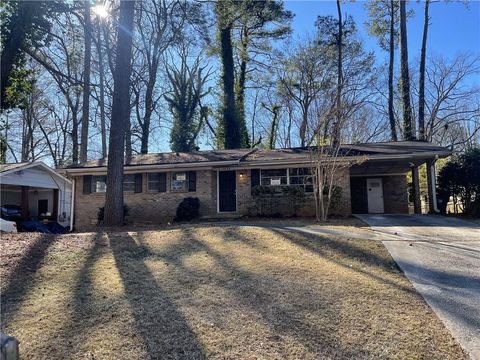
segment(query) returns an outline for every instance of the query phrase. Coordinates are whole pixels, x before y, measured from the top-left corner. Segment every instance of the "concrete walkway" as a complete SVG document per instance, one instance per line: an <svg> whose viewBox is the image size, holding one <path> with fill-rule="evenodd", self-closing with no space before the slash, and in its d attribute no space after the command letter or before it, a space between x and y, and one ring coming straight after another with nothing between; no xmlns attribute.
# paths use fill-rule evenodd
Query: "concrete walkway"
<svg viewBox="0 0 480 360"><path fill-rule="evenodd" d="M358 217L371 226L376 238L381 240L397 263L401 268L417 290L425 299L473 359L480 360L480 227L475 224L458 219L439 216L417 215L359 215Z"/></svg>

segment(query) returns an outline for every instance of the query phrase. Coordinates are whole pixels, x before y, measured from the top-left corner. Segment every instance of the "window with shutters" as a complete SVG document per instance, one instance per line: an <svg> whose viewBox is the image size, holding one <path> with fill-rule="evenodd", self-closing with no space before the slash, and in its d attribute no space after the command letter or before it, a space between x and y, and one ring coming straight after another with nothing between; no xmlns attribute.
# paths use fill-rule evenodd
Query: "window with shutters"
<svg viewBox="0 0 480 360"><path fill-rule="evenodd" d="M126 192L134 192L135 190L135 174L126 174L125 176L124 174L123 185L123 191Z"/></svg>
<svg viewBox="0 0 480 360"><path fill-rule="evenodd" d="M91 187L91 192L94 193L105 193L106 191L106 182L107 180L105 175L101 175L103 176L92 176Z"/></svg>
<svg viewBox="0 0 480 360"><path fill-rule="evenodd" d="M147 184L148 182L147 187L149 192L166 192L166 173L148 173Z"/></svg>

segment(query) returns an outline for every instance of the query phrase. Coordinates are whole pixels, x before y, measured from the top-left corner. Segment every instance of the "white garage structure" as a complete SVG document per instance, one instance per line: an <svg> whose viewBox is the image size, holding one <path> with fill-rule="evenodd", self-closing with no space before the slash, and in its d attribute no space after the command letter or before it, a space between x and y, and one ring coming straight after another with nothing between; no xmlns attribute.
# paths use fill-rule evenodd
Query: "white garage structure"
<svg viewBox="0 0 480 360"><path fill-rule="evenodd" d="M31 163L22 163L6 164L0 165L0 185L1 195L0 199L1 205L16 205L21 207L22 213L22 219L40 221L45 220L56 221L63 226L72 228L72 182L59 174L42 162L33 162Z"/></svg>

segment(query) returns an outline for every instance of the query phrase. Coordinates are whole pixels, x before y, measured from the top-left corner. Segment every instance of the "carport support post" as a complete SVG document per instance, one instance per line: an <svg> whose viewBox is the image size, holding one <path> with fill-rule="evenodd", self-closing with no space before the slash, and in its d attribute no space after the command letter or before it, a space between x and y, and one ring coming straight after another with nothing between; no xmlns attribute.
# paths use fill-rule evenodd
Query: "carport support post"
<svg viewBox="0 0 480 360"><path fill-rule="evenodd" d="M438 206L437 208L436 185L435 162L435 160L429 160L426 162L427 174L428 198L429 202L429 213L434 214L439 213Z"/></svg>
<svg viewBox="0 0 480 360"><path fill-rule="evenodd" d="M412 169L412 175L413 191L414 209L414 213L417 214L421 214L421 204L420 195L419 176L418 165L413 165L411 169Z"/></svg>
<svg viewBox="0 0 480 360"><path fill-rule="evenodd" d="M29 214L28 215L29 204L29 200L28 196L29 192L29 187L27 186L22 186L21 189L21 217L23 221L28 220Z"/></svg>
<svg viewBox="0 0 480 360"><path fill-rule="evenodd" d="M58 220L58 214L59 196L59 190L57 189L53 189L53 207L52 216L55 222L59 221Z"/></svg>

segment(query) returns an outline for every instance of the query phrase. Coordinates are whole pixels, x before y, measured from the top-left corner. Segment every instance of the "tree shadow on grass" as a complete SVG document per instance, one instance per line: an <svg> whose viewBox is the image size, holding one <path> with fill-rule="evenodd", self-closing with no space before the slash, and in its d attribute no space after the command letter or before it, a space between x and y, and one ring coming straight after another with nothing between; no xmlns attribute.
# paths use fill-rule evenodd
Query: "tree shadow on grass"
<svg viewBox="0 0 480 360"><path fill-rule="evenodd" d="M153 275L145 264L143 260L151 254L148 248L137 244L131 236L127 234L121 238L109 240L114 256L115 262L124 286L126 296L131 306L137 329L141 335L151 359L205 359L205 354L199 341L184 317L165 291L160 287Z"/></svg>
<svg viewBox="0 0 480 360"><path fill-rule="evenodd" d="M79 350L78 345L83 344L85 339L89 336L89 328L92 327L91 321L95 313L93 307L92 297L93 293L93 280L91 272L93 267L98 259L105 254L108 245L102 233L97 233L92 237L93 247L89 250L81 267L75 274L75 284L72 290L71 301L72 306L69 310L69 321L62 326L53 333L47 334L46 340L42 342L41 349L44 353L55 354L57 358L63 358L73 354Z"/></svg>
<svg viewBox="0 0 480 360"><path fill-rule="evenodd" d="M298 230L280 229L271 228L270 230L286 239L290 242L324 258L345 268L359 273L371 278L388 286L393 287L419 297L421 296L410 286L405 286L384 277L377 271L372 271L371 268L390 272L393 270L400 273L402 271L391 257L381 257L372 252L355 245L353 241L342 241L309 233L302 233ZM358 264L365 263L366 267L353 266L352 261ZM355 240L358 241L370 241L368 240ZM377 246L383 246L380 242Z"/></svg>
<svg viewBox="0 0 480 360"><path fill-rule="evenodd" d="M1 295L1 307L0 322L3 328L9 321L20 307L27 293L34 285L34 280L36 272L38 271L47 252L49 247L56 241L56 235L43 235L38 237L28 250L21 260L10 274L10 279L7 280L8 283Z"/></svg>
<svg viewBox="0 0 480 360"><path fill-rule="evenodd" d="M238 265L230 256L214 248L197 236L194 231L188 228L182 228L183 236L188 245L182 243L182 249L176 249L174 245L166 251L150 255L169 262L176 269L172 273L177 277L178 281L186 281L190 284L204 284L206 280L214 286L222 288L235 295L235 303L248 309L263 319L259 322L267 325L272 335L271 341L276 344L278 353L282 353L282 337L294 339L311 353L321 355L332 356L341 353L344 358L369 357L368 352L363 349L342 347L331 332L325 330L322 326L336 327L335 322L340 320L329 305L329 296L323 297L322 293L315 293L315 299L307 305L304 300L313 296L311 289L301 282L290 282L286 283L269 273L258 273L247 270ZM186 256L195 255L195 252L204 252L211 256L221 271L217 274L213 269L207 273L193 270L185 267L183 260ZM329 318L332 322L322 325L308 320L312 311L320 310L330 313ZM223 311L218 313L212 307L210 315L220 322L227 321L222 318ZM231 241L225 237L233 236L232 232L227 231L221 235L226 243ZM236 234L237 240L243 243L251 243L250 240ZM238 339L239 347L245 346L245 342L249 339ZM239 329L244 325L240 323L235 325ZM236 306L233 304L225 304L225 306ZM140 244L144 241L140 236ZM224 274L230 274L226 278Z"/></svg>

